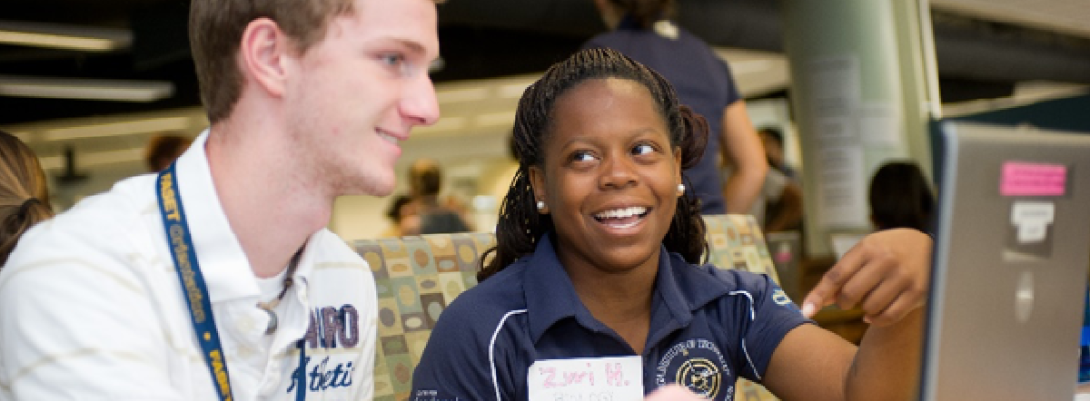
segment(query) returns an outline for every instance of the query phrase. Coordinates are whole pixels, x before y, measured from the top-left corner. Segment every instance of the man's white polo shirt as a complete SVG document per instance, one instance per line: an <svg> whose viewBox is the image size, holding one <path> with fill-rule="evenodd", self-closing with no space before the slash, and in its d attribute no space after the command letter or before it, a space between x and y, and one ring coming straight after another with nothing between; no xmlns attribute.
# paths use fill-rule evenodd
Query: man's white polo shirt
<svg viewBox="0 0 1090 401"><path fill-rule="evenodd" d="M71 210L33 228L22 239L0 274L0 400L79 399L137 400L217 400L211 376L200 351L166 240L156 198L156 175L145 175L120 181L108 192L85 199ZM255 306L260 292L247 259L226 218L214 188L204 147L208 134L207 130L177 162L178 185L225 353L235 400L294 400L298 384L293 378L300 361L296 340L306 338L305 384L307 400L343 400L372 399L377 309L374 280L366 263L336 235L324 229L310 236L291 288L277 308L280 324L271 342L264 339L268 316Z"/></svg>

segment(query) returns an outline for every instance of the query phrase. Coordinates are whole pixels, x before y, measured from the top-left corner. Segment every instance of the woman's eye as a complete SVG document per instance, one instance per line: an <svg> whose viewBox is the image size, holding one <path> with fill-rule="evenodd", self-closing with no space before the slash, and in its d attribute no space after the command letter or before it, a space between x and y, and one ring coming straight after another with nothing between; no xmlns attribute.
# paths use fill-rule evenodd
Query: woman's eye
<svg viewBox="0 0 1090 401"><path fill-rule="evenodd" d="M641 144L636 146L632 150L633 154L638 155L642 155L651 153L655 150L651 145L645 144Z"/></svg>
<svg viewBox="0 0 1090 401"><path fill-rule="evenodd" d="M584 151L580 151L574 153L571 158L574 162L585 162L594 160L594 156L589 152Z"/></svg>

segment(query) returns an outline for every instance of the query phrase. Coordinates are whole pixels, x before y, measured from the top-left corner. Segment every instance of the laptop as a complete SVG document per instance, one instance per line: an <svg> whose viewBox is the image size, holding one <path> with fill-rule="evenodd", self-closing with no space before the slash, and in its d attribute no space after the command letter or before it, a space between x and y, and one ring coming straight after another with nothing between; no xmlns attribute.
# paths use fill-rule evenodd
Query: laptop
<svg viewBox="0 0 1090 401"><path fill-rule="evenodd" d="M1074 400L1077 380L1080 335L1090 266L1090 134L956 122L940 123L943 153L938 189L939 208L925 339L920 394L921 400Z"/></svg>

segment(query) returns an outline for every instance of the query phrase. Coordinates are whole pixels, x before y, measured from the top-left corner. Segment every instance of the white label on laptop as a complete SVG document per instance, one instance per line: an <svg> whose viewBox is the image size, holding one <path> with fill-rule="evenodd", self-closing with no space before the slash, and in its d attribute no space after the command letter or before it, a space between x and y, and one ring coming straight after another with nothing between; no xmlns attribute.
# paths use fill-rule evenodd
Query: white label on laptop
<svg viewBox="0 0 1090 401"><path fill-rule="evenodd" d="M622 356L620 357L584 358L539 360L530 366L528 374L529 399L532 401L591 400L609 401L642 400L644 396L642 378L643 374L641 357L637 356Z"/></svg>
<svg viewBox="0 0 1090 401"><path fill-rule="evenodd" d="M1015 201L1011 213L1011 223L1017 227L1017 240L1020 244L1041 242L1046 239L1048 226L1053 223L1055 215L1055 204L1050 202Z"/></svg>

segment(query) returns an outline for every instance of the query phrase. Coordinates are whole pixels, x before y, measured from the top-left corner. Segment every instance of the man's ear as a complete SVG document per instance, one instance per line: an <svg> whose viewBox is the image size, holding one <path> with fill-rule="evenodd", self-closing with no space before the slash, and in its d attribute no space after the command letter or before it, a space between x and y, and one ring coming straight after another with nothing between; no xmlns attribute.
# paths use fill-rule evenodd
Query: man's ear
<svg viewBox="0 0 1090 401"><path fill-rule="evenodd" d="M270 95L274 97L280 97L285 91L286 72L285 63L292 49L290 39L279 27L277 23L267 18L258 18L249 23L243 33L239 51L239 63L244 75Z"/></svg>
<svg viewBox="0 0 1090 401"><path fill-rule="evenodd" d="M548 214L550 209L547 201L546 200L544 172L537 166L532 166L528 168L529 174L529 178L533 192L535 201L535 208L539 205L544 205L543 207L537 208L538 214Z"/></svg>

